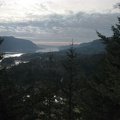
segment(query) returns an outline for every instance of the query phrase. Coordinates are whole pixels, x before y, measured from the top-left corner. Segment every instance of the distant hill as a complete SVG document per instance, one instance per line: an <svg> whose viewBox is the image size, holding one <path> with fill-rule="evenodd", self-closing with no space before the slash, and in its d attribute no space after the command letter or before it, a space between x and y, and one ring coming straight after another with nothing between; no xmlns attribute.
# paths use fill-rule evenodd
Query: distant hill
<svg viewBox="0 0 120 120"><path fill-rule="evenodd" d="M59 46L58 48L61 52L61 50L65 50L70 48L70 45L67 45L63 46ZM79 44L74 44L74 48L80 47L79 46Z"/></svg>
<svg viewBox="0 0 120 120"><path fill-rule="evenodd" d="M75 48L77 52L84 54L97 54L105 51L105 45L100 41L102 40L99 39L95 40L91 42L82 43L78 45L74 45ZM59 47L59 50L65 50L69 48L71 46L63 46Z"/></svg>
<svg viewBox="0 0 120 120"><path fill-rule="evenodd" d="M96 40L95 40L91 42L83 43L79 45L79 46L75 49L81 53L86 54L96 54L101 53L105 51L105 45L100 41L102 40L98 39Z"/></svg>
<svg viewBox="0 0 120 120"><path fill-rule="evenodd" d="M38 48L38 46L32 42L28 40L17 38L16 38L12 36L2 36L0 37L4 39L4 40L0 46L0 52L26 52L24 53L36 51Z"/></svg>

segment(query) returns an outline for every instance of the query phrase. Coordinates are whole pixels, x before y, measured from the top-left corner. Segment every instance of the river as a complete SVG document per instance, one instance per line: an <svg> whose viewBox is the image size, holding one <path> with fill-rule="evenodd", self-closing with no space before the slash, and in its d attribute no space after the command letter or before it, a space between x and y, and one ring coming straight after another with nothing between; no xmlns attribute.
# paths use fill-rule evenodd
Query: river
<svg viewBox="0 0 120 120"><path fill-rule="evenodd" d="M6 52L4 56L4 58L15 57L19 57L25 53L20 53L10 52Z"/></svg>
<svg viewBox="0 0 120 120"><path fill-rule="evenodd" d="M40 49L36 51L37 53L41 52L45 53L46 52L52 52L59 51L59 49L55 47L52 47L48 48Z"/></svg>
<svg viewBox="0 0 120 120"><path fill-rule="evenodd" d="M20 57L22 55L26 53L22 53L10 52L6 52L4 56L4 58L16 57ZM60 50L56 47L51 48L53 47L49 48L46 48L37 50L36 53L43 52L41 53L52 52L58 51Z"/></svg>

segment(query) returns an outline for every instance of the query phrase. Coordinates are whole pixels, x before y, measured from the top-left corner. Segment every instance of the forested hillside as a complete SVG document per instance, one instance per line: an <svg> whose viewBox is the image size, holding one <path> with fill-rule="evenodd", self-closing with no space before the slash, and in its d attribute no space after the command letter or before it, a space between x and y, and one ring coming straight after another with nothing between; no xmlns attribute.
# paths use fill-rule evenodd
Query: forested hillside
<svg viewBox="0 0 120 120"><path fill-rule="evenodd" d="M28 40L23 39L19 39L12 36L10 37L9 35L8 37L6 36L1 37L4 39L3 43L1 44L0 51L3 52L26 52L24 53L29 52L33 52L37 50L38 48L39 47L32 42Z"/></svg>
<svg viewBox="0 0 120 120"><path fill-rule="evenodd" d="M91 54L95 54L104 53L105 51L105 44L102 44L101 39L96 39L98 40L94 40L91 42L87 42L79 44L74 45L74 47L76 50L76 51L81 53L82 54L88 54L86 55ZM69 48L69 46L60 46L59 49L61 50L65 50Z"/></svg>

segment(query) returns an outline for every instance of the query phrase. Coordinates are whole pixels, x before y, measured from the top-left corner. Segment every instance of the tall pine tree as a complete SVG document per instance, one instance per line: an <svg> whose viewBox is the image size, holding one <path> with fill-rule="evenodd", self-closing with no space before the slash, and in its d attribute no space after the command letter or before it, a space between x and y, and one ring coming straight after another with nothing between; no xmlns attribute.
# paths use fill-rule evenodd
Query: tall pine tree
<svg viewBox="0 0 120 120"><path fill-rule="evenodd" d="M104 66L101 70L102 70L100 74L99 73L100 80L101 78L99 86L97 88L102 95L103 96L103 100L107 110L106 111L106 117L110 120L116 120L120 119L120 114L119 116L120 110L120 18L118 18L118 24L115 25L117 26L112 26L112 30L113 34L112 37L109 38L103 35L98 32L97 33L100 38L101 38L103 43L106 44L106 56Z"/></svg>
<svg viewBox="0 0 120 120"><path fill-rule="evenodd" d="M78 55L75 49L74 50L74 45L73 41L70 45L70 47L66 53L67 59L65 63L64 62L64 67L66 70L68 74L68 77L65 84L65 88L63 88L63 90L66 96L66 101L67 101L66 105L68 106L67 112L67 116L69 117L65 117L69 120L74 120L74 114L73 116L74 112L74 99L73 101L74 97L75 83L76 82L77 68L76 59Z"/></svg>

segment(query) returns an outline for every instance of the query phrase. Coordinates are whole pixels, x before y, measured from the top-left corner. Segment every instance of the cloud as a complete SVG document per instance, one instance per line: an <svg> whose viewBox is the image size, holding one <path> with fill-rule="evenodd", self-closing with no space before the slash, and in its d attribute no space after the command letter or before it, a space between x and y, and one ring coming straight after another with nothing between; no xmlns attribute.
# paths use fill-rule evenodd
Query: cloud
<svg viewBox="0 0 120 120"><path fill-rule="evenodd" d="M73 38L75 42L84 42L93 40L97 38L98 38L96 34L95 30L97 30L103 34L109 36L111 35L111 25L113 25L117 23L117 16L119 16L119 14L117 13L108 13L104 14L100 13L95 13L91 14L84 12L80 12L74 13L74 11L65 11L68 13L64 14L57 14L55 13L46 15L28 14L27 13L27 18L29 18L30 19L20 21L6 22L0 22L0 35L7 35L24 38L27 38L35 42L51 42L49 41L56 42L71 42L72 38Z"/></svg>
<svg viewBox="0 0 120 120"><path fill-rule="evenodd" d="M114 9L118 9L119 8L120 10L120 2L118 3L117 3L114 5L113 6Z"/></svg>

